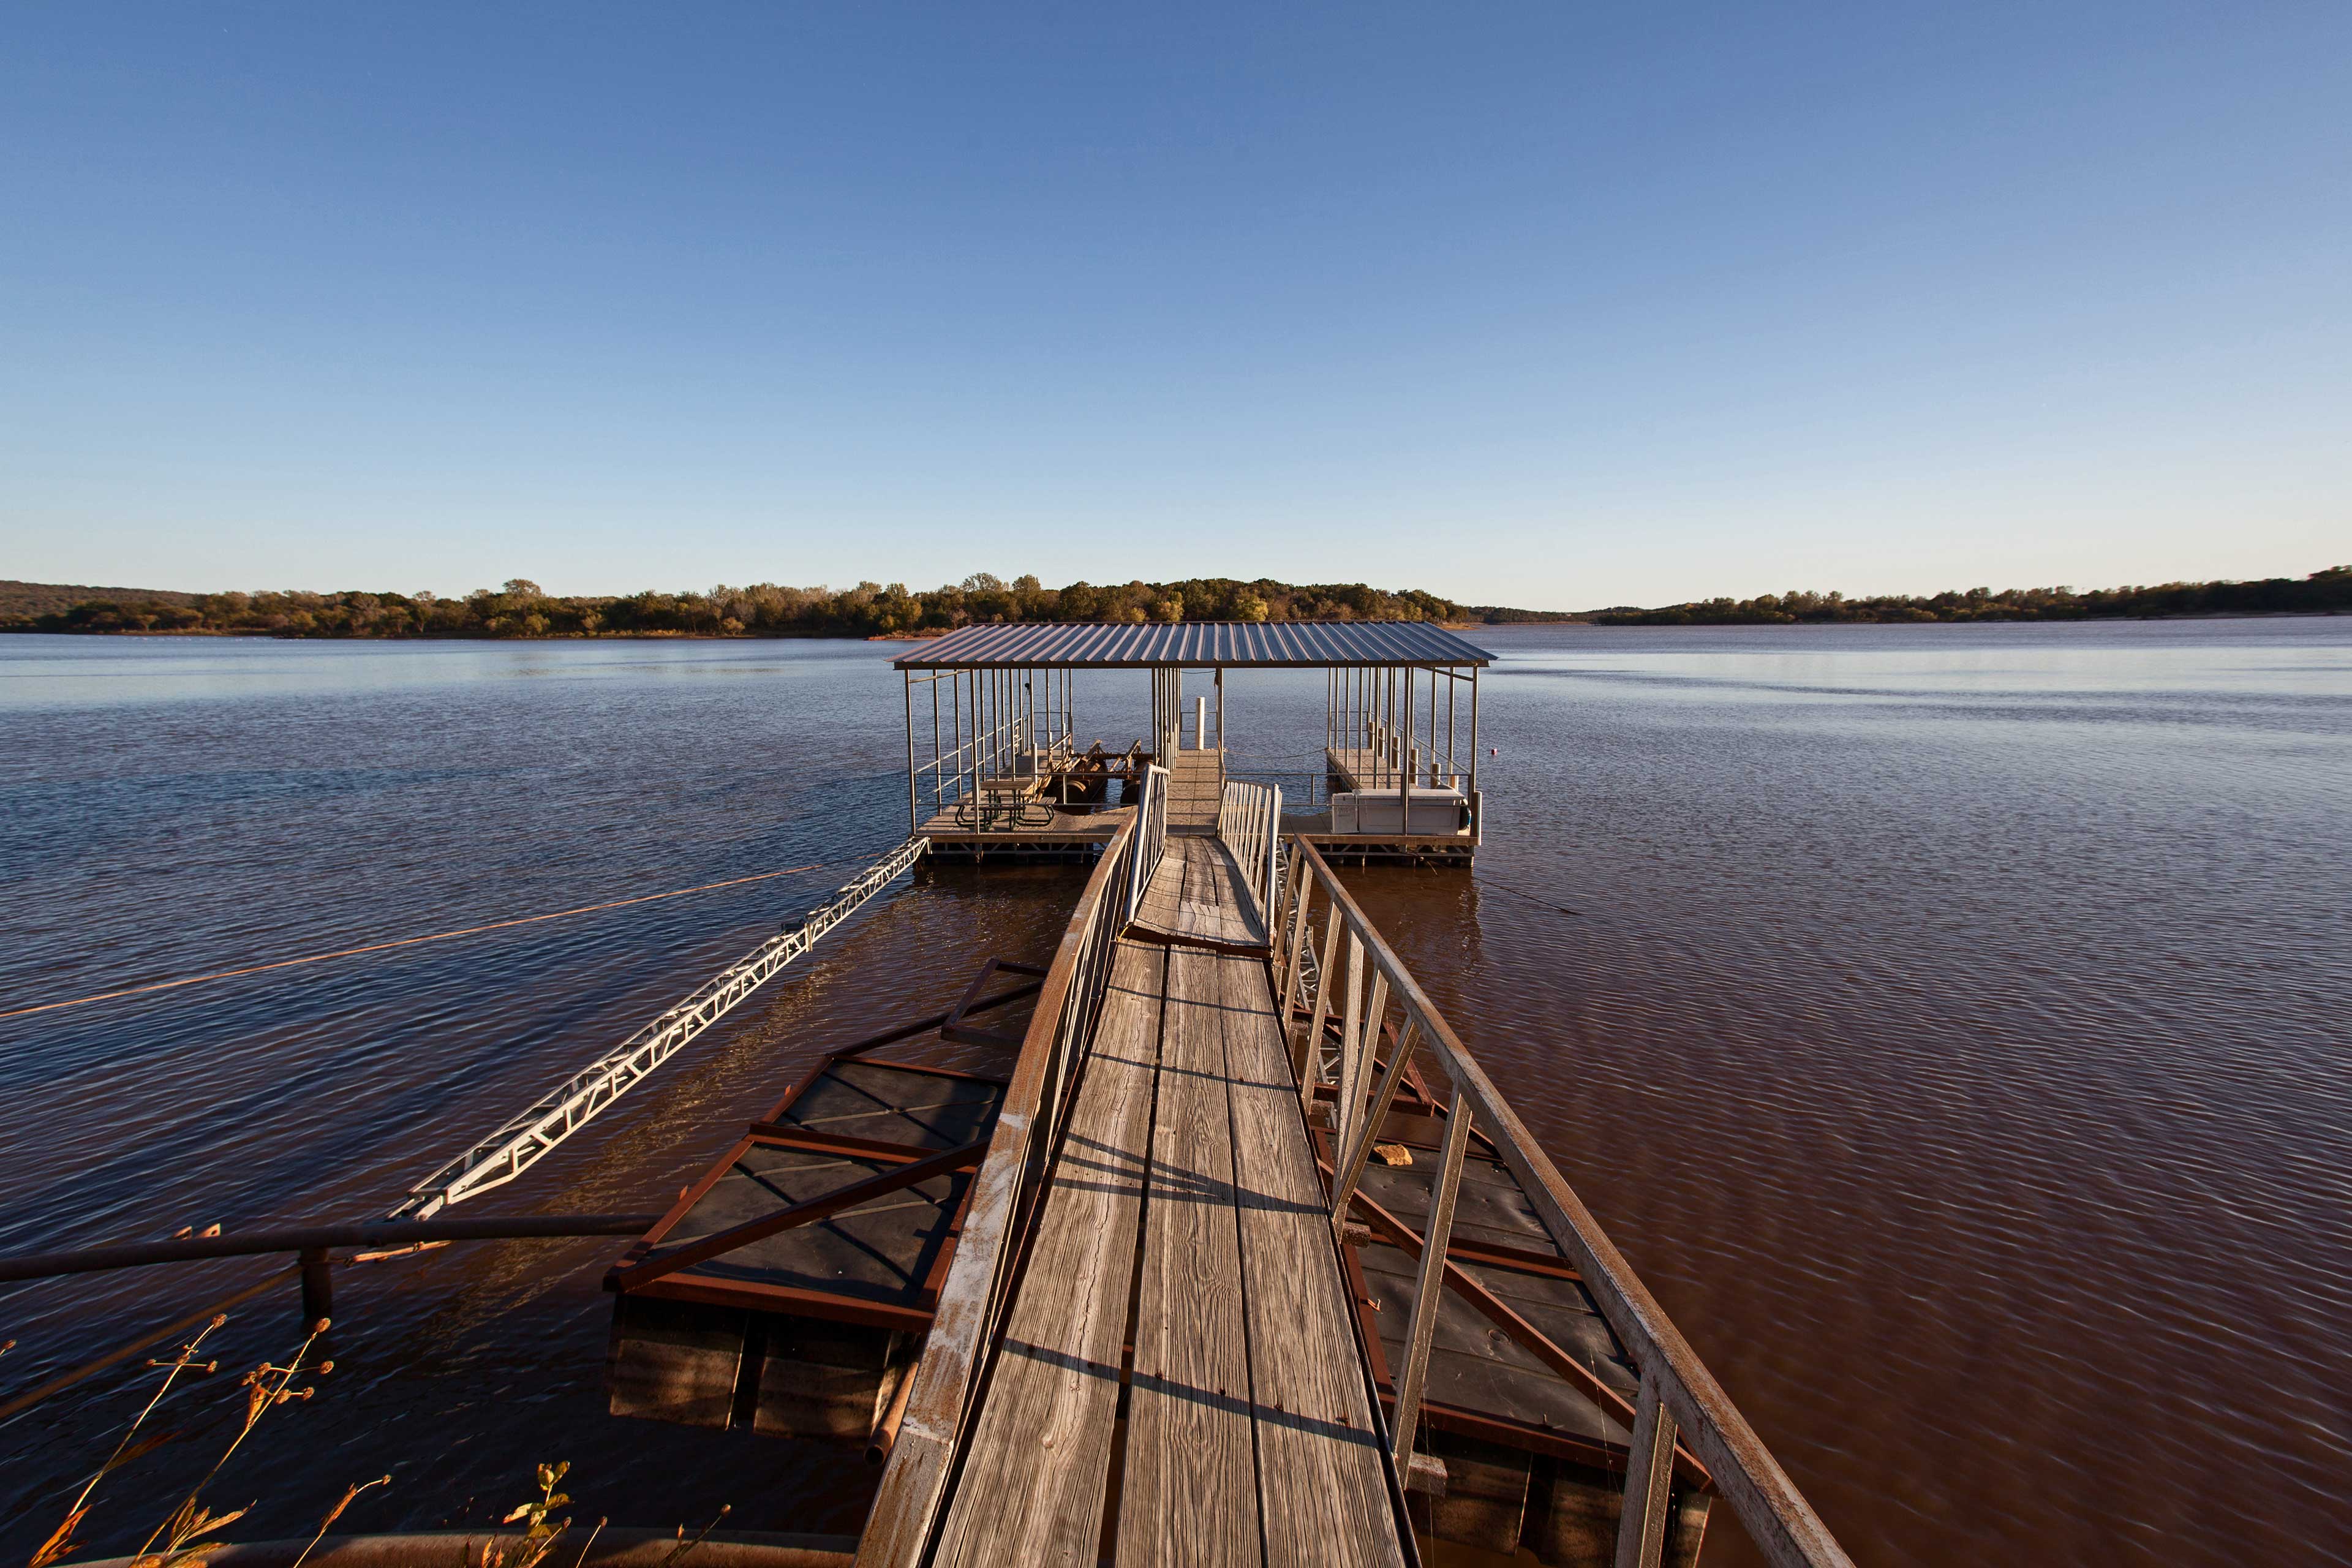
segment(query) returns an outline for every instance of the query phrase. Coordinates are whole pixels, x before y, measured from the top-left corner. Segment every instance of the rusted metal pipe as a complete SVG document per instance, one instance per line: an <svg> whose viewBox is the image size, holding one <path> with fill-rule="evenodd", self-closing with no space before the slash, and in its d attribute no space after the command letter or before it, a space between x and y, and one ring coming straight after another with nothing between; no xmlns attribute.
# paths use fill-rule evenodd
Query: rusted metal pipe
<svg viewBox="0 0 2352 1568"><path fill-rule="evenodd" d="M908 1364L880 1417L874 1426L866 1449L866 1459L869 1464L879 1465L886 1460L896 1441L904 1418L920 1361L919 1357Z"/></svg>
<svg viewBox="0 0 2352 1568"><path fill-rule="evenodd" d="M288 1268L99 1357L60 1373L0 1405L1 1422L86 1379L109 1369L157 1344L204 1323L215 1316L278 1286L299 1271L294 1268Z"/></svg>
<svg viewBox="0 0 2352 1568"><path fill-rule="evenodd" d="M573 1237L642 1235L661 1217L657 1215L553 1215L329 1224L0 1257L0 1282L228 1257L277 1253L305 1254L336 1247L389 1247L431 1242Z"/></svg>

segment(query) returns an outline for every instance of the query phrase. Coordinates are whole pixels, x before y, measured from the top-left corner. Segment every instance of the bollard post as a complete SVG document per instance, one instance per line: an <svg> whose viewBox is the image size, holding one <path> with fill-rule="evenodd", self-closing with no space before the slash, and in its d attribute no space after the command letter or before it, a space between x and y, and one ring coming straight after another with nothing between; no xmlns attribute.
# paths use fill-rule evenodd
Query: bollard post
<svg viewBox="0 0 2352 1568"><path fill-rule="evenodd" d="M328 1250L322 1247L301 1248L299 1254L302 1321L305 1326L332 1316L332 1285Z"/></svg>

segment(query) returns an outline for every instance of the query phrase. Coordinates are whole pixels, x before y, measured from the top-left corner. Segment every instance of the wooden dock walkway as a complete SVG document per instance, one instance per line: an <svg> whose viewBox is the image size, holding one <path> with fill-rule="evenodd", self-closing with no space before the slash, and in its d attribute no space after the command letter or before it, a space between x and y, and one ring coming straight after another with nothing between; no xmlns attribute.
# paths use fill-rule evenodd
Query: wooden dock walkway
<svg viewBox="0 0 2352 1568"><path fill-rule="evenodd" d="M1170 773L1168 826L1171 834L1211 833L1215 829L1223 802L1224 777L1224 755L1221 749L1180 750L1170 754L1166 763Z"/></svg>
<svg viewBox="0 0 2352 1568"><path fill-rule="evenodd" d="M1202 837L1176 837L1171 833L1162 862L1147 888L1134 922L1146 935L1222 948L1265 948L1268 938L1244 875L1226 846L1216 838Z"/></svg>
<svg viewBox="0 0 2352 1568"><path fill-rule="evenodd" d="M1035 1221L1035 1231L931 1561L941 1564L1132 1563L1402 1564L1409 1529L1391 1485L1323 1192L1264 962L1243 955L1120 939L1092 1047ZM1193 929L1227 920L1213 841L1171 839L1160 879L1177 889L1174 924Z"/></svg>
<svg viewBox="0 0 2352 1568"><path fill-rule="evenodd" d="M1231 869L1254 868L1281 805L1274 790L1232 783L1212 839L1165 831L1171 771L1153 766L1141 809L1097 864L1047 971L920 1354L869 1446L888 1458L857 1552L859 1568L1014 1563L1404 1564L1533 1559L1552 1568L1693 1568L1718 1489L1775 1568L1848 1568L1847 1561L1309 840L1293 836L1242 892L1272 906L1271 949L1223 942ZM1425 1055L1451 1089L1440 1101L1419 1075Z"/></svg>

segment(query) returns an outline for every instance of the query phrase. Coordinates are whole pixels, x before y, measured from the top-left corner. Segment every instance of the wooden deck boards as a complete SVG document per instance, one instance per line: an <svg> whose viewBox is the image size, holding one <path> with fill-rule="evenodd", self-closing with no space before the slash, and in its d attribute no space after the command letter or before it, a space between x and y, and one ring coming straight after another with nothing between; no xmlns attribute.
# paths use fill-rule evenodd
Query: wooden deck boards
<svg viewBox="0 0 2352 1568"><path fill-rule="evenodd" d="M1209 951L1121 942L1095 1045L944 1523L935 1563L1397 1564L1405 1561L1395 1504L1313 1157L1262 960ZM1115 1457L1122 1330L1133 1321L1131 1380L1123 1449ZM1119 1477L1115 1538L1102 1540L1112 1473Z"/></svg>
<svg viewBox="0 0 2352 1568"><path fill-rule="evenodd" d="M1222 805L1223 781L1223 756L1221 749L1178 751L1169 760L1168 827L1171 833L1214 830Z"/></svg>
<svg viewBox="0 0 2352 1568"><path fill-rule="evenodd" d="M971 1436L965 1469L947 1516L934 1561L942 1563L1055 1563L1091 1567L1097 1557L1117 1407L1142 1189L1165 952L1126 943L1117 956L1097 1035L1043 1204L1023 1285L1012 1306L987 1394Z"/></svg>
<svg viewBox="0 0 2352 1568"><path fill-rule="evenodd" d="M1401 770L1395 763L1383 760L1379 753L1368 748L1346 748L1326 747L1327 770L1340 781L1339 787L1349 791L1364 791L1385 787L1392 790L1399 786Z"/></svg>
<svg viewBox="0 0 2352 1568"><path fill-rule="evenodd" d="M1171 952L1136 1328L1125 1480L1119 1520L1118 1556L1127 1563L1238 1564L1261 1562L1251 1389L1223 1031L1211 953L1179 949Z"/></svg>
<svg viewBox="0 0 2352 1568"><path fill-rule="evenodd" d="M1020 821L1008 813L992 816L984 827L953 809L937 813L925 821L919 831L939 840L958 843L973 838L1013 844L1043 839L1080 839L1108 842L1132 812L1132 807L1065 809L1042 801L1030 806L1026 821Z"/></svg>
<svg viewBox="0 0 2352 1568"><path fill-rule="evenodd" d="M1264 947L1267 942L1263 924L1241 871L1222 841L1211 837L1170 837L1161 862L1139 908L1137 923L1161 936L1228 947Z"/></svg>
<svg viewBox="0 0 2352 1568"><path fill-rule="evenodd" d="M1265 969L1253 960L1202 954L1219 984L1234 1131L1236 1182L1258 1425L1262 1506L1269 1563L1402 1563L1382 1455L1366 1390L1325 1205Z"/></svg>

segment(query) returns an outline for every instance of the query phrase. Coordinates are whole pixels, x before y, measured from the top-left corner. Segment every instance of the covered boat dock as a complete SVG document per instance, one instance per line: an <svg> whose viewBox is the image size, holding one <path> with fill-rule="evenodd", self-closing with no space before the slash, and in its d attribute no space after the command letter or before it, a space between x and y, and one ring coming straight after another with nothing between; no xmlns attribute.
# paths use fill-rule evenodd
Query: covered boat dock
<svg viewBox="0 0 2352 1568"><path fill-rule="evenodd" d="M1483 837L1483 800L1478 779L1478 676L1493 656L1445 628L1415 621L1136 624L1006 624L968 626L895 658L904 679L909 831L929 837L934 855L1092 856L1111 840L1142 797L1150 768L1167 771L1169 831L1181 837L1214 831L1228 784L1269 780L1226 742L1228 670L1323 670L1327 680L1319 767L1284 773L1292 783L1281 826L1334 858L1469 864ZM1149 703L1122 727L1081 722L1074 692L1076 671L1147 671Z"/></svg>

